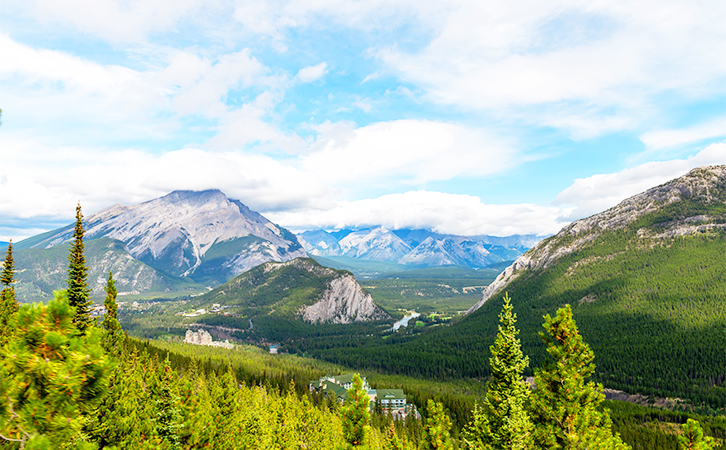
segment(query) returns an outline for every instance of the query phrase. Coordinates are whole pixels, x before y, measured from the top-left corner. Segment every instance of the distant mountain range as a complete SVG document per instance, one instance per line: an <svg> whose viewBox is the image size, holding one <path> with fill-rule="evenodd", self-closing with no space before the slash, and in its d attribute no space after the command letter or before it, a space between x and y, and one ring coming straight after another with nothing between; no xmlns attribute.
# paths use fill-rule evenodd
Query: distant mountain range
<svg viewBox="0 0 726 450"><path fill-rule="evenodd" d="M113 271L120 295L161 296L200 292L206 287L215 287L252 268L269 261L282 262L309 255L327 259L327 263L336 267L356 266L355 261L390 264L395 270L421 267L460 266L480 268L515 259L540 239L535 236L514 236L503 238L484 236L467 237L441 234L423 230L390 230L380 227L359 230L307 231L298 236L268 220L239 201L230 199L218 190L201 191L175 191L162 197L132 206L115 205L85 217L86 256L90 270L89 284L96 298L104 295L103 288L108 272ZM16 289L22 301L40 300L65 287L68 248L75 224L22 240L14 245L18 282Z"/></svg>
<svg viewBox="0 0 726 450"><path fill-rule="evenodd" d="M462 236L441 234L426 230L412 230L408 229L390 230L383 227L377 227L358 230L341 230L330 232L321 229L306 231L297 236L309 255L328 257L346 257L366 260L390 262L421 267L447 266L456 265L474 268L481 268L505 261L513 261L542 238L532 235L502 237L484 236Z"/></svg>

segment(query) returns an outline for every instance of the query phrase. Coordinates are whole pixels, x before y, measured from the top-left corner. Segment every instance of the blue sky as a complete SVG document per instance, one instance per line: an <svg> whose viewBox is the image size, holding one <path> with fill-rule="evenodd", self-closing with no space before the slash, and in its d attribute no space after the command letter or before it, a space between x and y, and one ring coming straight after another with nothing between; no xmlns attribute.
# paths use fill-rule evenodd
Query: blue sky
<svg viewBox="0 0 726 450"><path fill-rule="evenodd" d="M354 2L321 0L265 1L226 1L0 0L0 109L0 240L23 238L70 222L79 200L87 215L117 203L134 204L180 189L218 188L278 223L296 230L377 225L429 229L456 234L550 234L568 222L604 210L629 196L683 174L696 166L726 163L726 4L722 1L619 1L597 2L505 1L439 2L400 0Z"/></svg>

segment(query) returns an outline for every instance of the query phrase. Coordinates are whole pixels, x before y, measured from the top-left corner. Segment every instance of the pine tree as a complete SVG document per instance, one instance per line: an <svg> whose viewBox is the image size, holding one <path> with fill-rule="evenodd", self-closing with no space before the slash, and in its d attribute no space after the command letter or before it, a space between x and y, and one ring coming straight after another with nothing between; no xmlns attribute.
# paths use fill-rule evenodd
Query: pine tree
<svg viewBox="0 0 726 450"><path fill-rule="evenodd" d="M119 354L124 338L123 332L120 324L117 318L117 302L116 304L117 291L111 270L110 270L105 289L107 295L104 302L105 314L101 325L103 330L103 345L107 352L115 354Z"/></svg>
<svg viewBox="0 0 726 450"><path fill-rule="evenodd" d="M535 424L535 441L541 448L552 449L628 449L627 445L623 444L618 435L613 435L611 429L612 424L607 411L600 411L598 407L604 398L602 385L584 381L594 373L595 367L593 363L594 355L579 333L572 316L571 306L567 305L557 311L556 317L546 316L543 326L548 333L539 332L546 345L549 356L542 368L535 369L536 390L532 394L532 414Z"/></svg>
<svg viewBox="0 0 726 450"><path fill-rule="evenodd" d="M364 442L366 428L370 421L370 417L369 404L370 400L368 394L363 388L363 383L359 374L354 374L352 381L352 386L348 391L348 396L342 409L343 423L343 434L348 444L352 446L361 446Z"/></svg>
<svg viewBox="0 0 726 450"><path fill-rule="evenodd" d="M715 442L712 437L704 437L702 429L698 421L689 418L686 423L682 425L683 435L678 435L679 447L683 450L711 450L714 448Z"/></svg>
<svg viewBox="0 0 726 450"><path fill-rule="evenodd" d="M14 276L15 272L14 261L12 251L12 240L9 241L8 247L6 251L6 255L2 272L0 275L0 282L4 285L3 289L12 288L11 284L15 282Z"/></svg>
<svg viewBox="0 0 726 450"><path fill-rule="evenodd" d="M502 310L499 316L500 323L494 345L490 347L492 355L490 359L491 380L487 382L487 393L481 408L475 406L472 421L466 431L464 439L470 447L486 449L531 449L533 444L533 426L526 408L530 392L529 386L523 378L522 373L529 363L529 358L523 355L520 342L517 338L516 319L509 297L505 295Z"/></svg>
<svg viewBox="0 0 726 450"><path fill-rule="evenodd" d="M75 315L73 321L79 331L84 334L93 322L90 313L90 307L92 303L90 299L90 290L87 283L88 274L88 270L85 259L83 237L84 239L83 217L79 203L76 209L76 222L68 260L69 260L68 273L68 298L70 306L75 307Z"/></svg>
<svg viewBox="0 0 726 450"><path fill-rule="evenodd" d="M429 399L427 404L427 408L429 416L426 420L426 427L424 437L424 448L428 450L453 450L453 444L450 439L450 431L452 424L451 420L446 414L444 410L443 404Z"/></svg>
<svg viewBox="0 0 726 450"><path fill-rule="evenodd" d="M106 391L106 375L111 365L100 344L100 331L92 330L84 336L78 336L72 321L73 312L62 293L56 293L55 298L46 307L41 304L23 306L18 313L17 330L13 338L0 352L0 439L18 442L21 447L56 449L63 443L72 441L79 444L86 439L81 429L97 403Z"/></svg>
<svg viewBox="0 0 726 450"><path fill-rule="evenodd" d="M15 327L14 323L19 306L16 300L14 288L12 285L15 281L14 277L15 271L12 249L12 240L11 240L6 251L6 255L2 272L0 275L0 282L4 286L0 293L0 346L7 343L14 331Z"/></svg>

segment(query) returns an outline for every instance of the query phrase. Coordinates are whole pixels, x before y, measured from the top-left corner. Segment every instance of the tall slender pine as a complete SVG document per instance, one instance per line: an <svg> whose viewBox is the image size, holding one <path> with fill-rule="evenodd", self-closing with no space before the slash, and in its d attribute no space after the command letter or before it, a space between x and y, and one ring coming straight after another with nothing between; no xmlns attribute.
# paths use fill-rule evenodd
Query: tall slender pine
<svg viewBox="0 0 726 450"><path fill-rule="evenodd" d="M473 419L466 430L464 438L472 449L530 449L533 445L533 427L526 406L531 391L523 376L524 369L528 367L529 359L522 354L520 341L517 337L516 318L509 297L505 295L502 310L499 316L500 323L494 345L489 348L492 354L490 361L491 380L487 382L487 393L481 408L476 405L473 414Z"/></svg>
<svg viewBox="0 0 726 450"><path fill-rule="evenodd" d="M69 260L68 273L68 299L70 306L74 307L76 311L73 320L76 328L84 335L88 327L92 325L92 319L90 313L90 307L92 303L90 299L90 290L87 283L88 275L88 268L86 264L84 253L84 244L83 240L84 236L83 219L80 202L76 209L76 222L68 260Z"/></svg>
<svg viewBox="0 0 726 450"><path fill-rule="evenodd" d="M12 251L12 239L8 245L6 252L3 269L0 275L0 282L4 286L0 293L0 346L7 343L15 328L14 324L16 315L19 307L15 297L14 287L12 285L15 281L14 277L15 273L15 269Z"/></svg>
<svg viewBox="0 0 726 450"><path fill-rule="evenodd" d="M124 337L121 326L117 318L117 305L116 301L117 291L111 270L110 270L105 288L106 296L104 303L105 314L101 325L103 329L103 335L102 344L107 351L115 354L119 353Z"/></svg>
<svg viewBox="0 0 726 450"><path fill-rule="evenodd" d="M366 428L370 422L369 404L370 400L367 392L363 387L363 381L357 372L353 377L352 382L352 386L348 391L348 396L342 409L343 427L343 434L349 446L354 447L363 445L366 432Z"/></svg>
<svg viewBox="0 0 726 450"><path fill-rule="evenodd" d="M549 356L542 368L535 369L536 390L532 394L532 414L535 425L535 440L540 448L547 449L629 449L611 429L612 423L607 411L603 411L598 407L604 399L603 386L587 380L595 371L594 354L590 348L583 340L576 327L570 304L558 310L554 318L547 315L543 325L548 333L539 333L546 345Z"/></svg>

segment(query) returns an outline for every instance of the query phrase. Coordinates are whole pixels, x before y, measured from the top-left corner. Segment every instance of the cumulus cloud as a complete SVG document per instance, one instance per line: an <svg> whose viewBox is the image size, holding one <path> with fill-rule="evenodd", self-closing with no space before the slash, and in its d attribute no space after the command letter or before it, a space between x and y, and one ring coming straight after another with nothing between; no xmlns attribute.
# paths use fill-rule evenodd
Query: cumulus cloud
<svg viewBox="0 0 726 450"><path fill-rule="evenodd" d="M380 122L358 128L349 123L332 124L327 122L314 128L320 133L311 154L303 156L302 166L305 170L317 173L320 178L328 182L341 183L383 182L388 185L395 184L418 184L430 181L447 180L457 176L481 176L500 172L526 160L524 156L518 154L510 143L483 130L468 128L457 124L437 121L415 120L398 120L387 122Z"/></svg>
<svg viewBox="0 0 726 450"><path fill-rule="evenodd" d="M322 78L328 71L328 66L326 62L321 63L313 66L309 66L301 69L297 72L296 78L299 82L304 83L308 83Z"/></svg>
<svg viewBox="0 0 726 450"><path fill-rule="evenodd" d="M589 216L607 209L616 205L624 199L681 176L694 168L706 165L717 165L726 163L726 143L719 143L710 145L695 155L685 159L677 159L666 161L649 162L619 172L607 174L597 174L586 178L576 179L572 185L560 193L556 198L554 204L558 206L572 208L569 218L573 220Z"/></svg>
<svg viewBox="0 0 726 450"><path fill-rule="evenodd" d="M382 225L391 229L407 228L416 229L431 229L437 232L462 235L479 235L483 234L505 236L516 234L530 234L545 235L555 233L568 222L564 217L568 211L555 207L548 207L530 204L492 205L485 204L476 196L452 194L420 190L381 196L376 198L353 201L340 201L331 209L311 209L299 211L273 212L267 214L274 222L302 228L331 228L364 227Z"/></svg>
<svg viewBox="0 0 726 450"><path fill-rule="evenodd" d="M47 148L33 142L15 141L2 137L0 141L0 177L3 181L0 185L0 217L17 219L32 218L42 221L44 217L55 221L72 218L75 205L80 201L87 215L116 203L133 204L155 198L177 189L203 190L215 188L259 211L282 210L325 205L328 191L315 177L262 155L248 155L231 152L213 152L196 149L186 149L169 152L162 155L138 151L100 151L93 149L67 147L59 148Z"/></svg>

